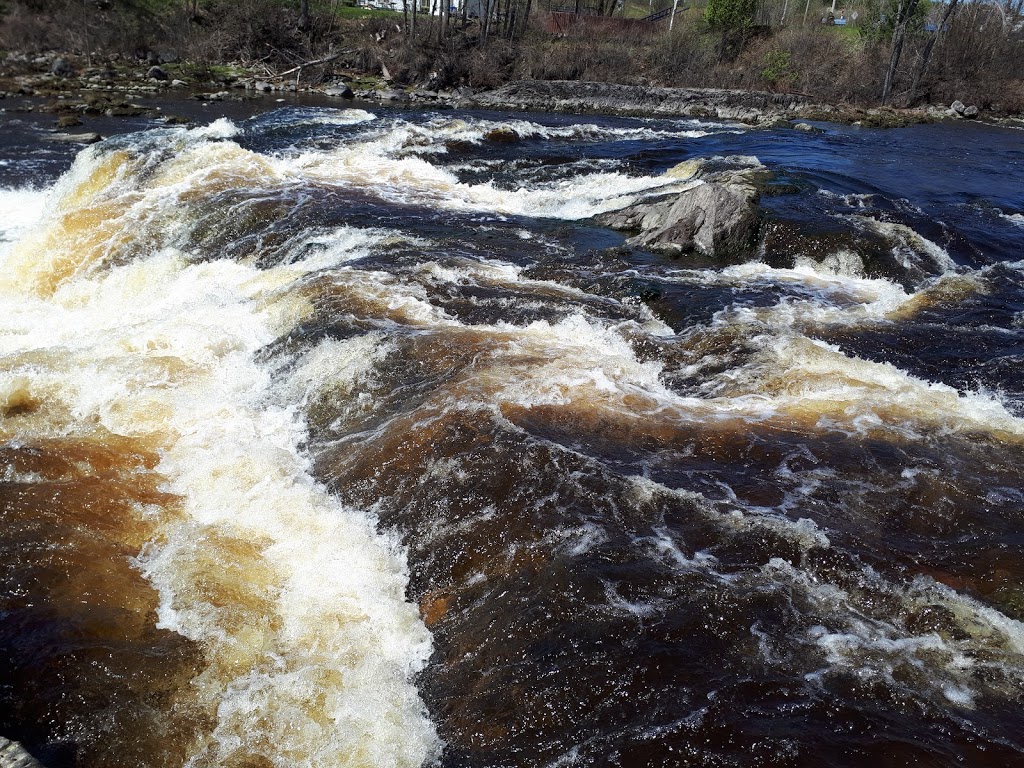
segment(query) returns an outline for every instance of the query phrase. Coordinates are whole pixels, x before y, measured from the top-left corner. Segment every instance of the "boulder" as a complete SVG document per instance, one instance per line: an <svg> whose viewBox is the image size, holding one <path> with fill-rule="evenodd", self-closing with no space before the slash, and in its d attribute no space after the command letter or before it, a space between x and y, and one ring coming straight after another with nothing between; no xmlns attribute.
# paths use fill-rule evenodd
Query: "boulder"
<svg viewBox="0 0 1024 768"><path fill-rule="evenodd" d="M354 98L354 94L351 88L348 85L342 84L326 87L323 92L326 95L334 97L350 99Z"/></svg>
<svg viewBox="0 0 1024 768"><path fill-rule="evenodd" d="M63 58L56 58L53 62L50 68L50 71L53 75L66 78L74 75L74 71L70 64Z"/></svg>
<svg viewBox="0 0 1024 768"><path fill-rule="evenodd" d="M169 78L168 74L158 65L155 65L150 67L146 74L147 78L162 81L167 81Z"/></svg>
<svg viewBox="0 0 1024 768"><path fill-rule="evenodd" d="M667 176L689 181L683 189L597 216L598 222L611 228L637 233L626 242L635 247L677 253L695 250L705 255L726 258L746 256L752 250L760 224L760 213L758 207L759 189L769 172L754 158L737 157L733 158L717 158L712 161L687 161L669 170ZM707 170L716 164L728 166L720 170ZM743 163L751 160L757 164L742 168Z"/></svg>
<svg viewBox="0 0 1024 768"><path fill-rule="evenodd" d="M964 118L971 119L977 118L979 113L979 107L972 105L965 108L962 114Z"/></svg>
<svg viewBox="0 0 1024 768"><path fill-rule="evenodd" d="M255 90L259 92L266 93L273 91L273 85L265 81L256 81L253 86Z"/></svg>
<svg viewBox="0 0 1024 768"><path fill-rule="evenodd" d="M958 115L963 115L966 109L966 107L961 101L957 100L950 105L950 109Z"/></svg>
<svg viewBox="0 0 1024 768"><path fill-rule="evenodd" d="M403 91L393 90L385 90L383 91L379 91L377 98L383 101L409 101L410 99L409 95Z"/></svg>

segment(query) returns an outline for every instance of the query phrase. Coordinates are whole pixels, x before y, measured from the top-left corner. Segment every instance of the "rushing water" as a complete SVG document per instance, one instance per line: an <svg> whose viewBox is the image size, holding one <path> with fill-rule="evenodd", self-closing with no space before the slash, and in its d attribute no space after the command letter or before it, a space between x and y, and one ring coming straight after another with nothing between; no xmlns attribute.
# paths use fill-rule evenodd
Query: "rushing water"
<svg viewBox="0 0 1024 768"><path fill-rule="evenodd" d="M0 148L0 579L0 735L19 740L50 766L790 766L1024 766L1024 133L987 127L937 125L882 132L826 125L818 135L707 122L345 110L294 106L190 129L161 128L113 137L78 154L35 142L36 126L8 115ZM746 264L634 251L592 218L678 184L663 172L683 159L752 155L772 169L761 250Z"/></svg>

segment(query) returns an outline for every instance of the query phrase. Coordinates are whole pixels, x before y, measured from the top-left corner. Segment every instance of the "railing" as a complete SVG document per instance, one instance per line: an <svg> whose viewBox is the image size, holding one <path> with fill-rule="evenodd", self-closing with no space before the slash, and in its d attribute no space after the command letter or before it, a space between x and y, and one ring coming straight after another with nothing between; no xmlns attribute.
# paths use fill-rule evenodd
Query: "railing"
<svg viewBox="0 0 1024 768"><path fill-rule="evenodd" d="M652 23L660 21L672 15L673 7L669 7L655 12L641 19L643 21ZM684 8L679 10L686 10Z"/></svg>

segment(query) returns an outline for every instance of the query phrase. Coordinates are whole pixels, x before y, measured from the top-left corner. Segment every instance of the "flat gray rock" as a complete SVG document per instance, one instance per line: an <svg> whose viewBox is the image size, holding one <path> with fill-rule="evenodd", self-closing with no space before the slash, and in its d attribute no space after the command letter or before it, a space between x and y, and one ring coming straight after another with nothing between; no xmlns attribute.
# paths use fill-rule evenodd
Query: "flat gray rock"
<svg viewBox="0 0 1024 768"><path fill-rule="evenodd" d="M81 133L75 134L57 133L46 136L47 140L56 142L89 144L96 143L102 140L102 136L97 133Z"/></svg>

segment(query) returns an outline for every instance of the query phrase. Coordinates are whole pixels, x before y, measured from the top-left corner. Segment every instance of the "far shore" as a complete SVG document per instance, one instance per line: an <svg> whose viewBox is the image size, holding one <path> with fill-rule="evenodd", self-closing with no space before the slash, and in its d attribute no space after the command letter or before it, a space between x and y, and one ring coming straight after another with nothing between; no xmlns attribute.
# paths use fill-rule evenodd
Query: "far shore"
<svg viewBox="0 0 1024 768"><path fill-rule="evenodd" d="M0 110L49 112L54 115L54 128L69 140L97 140L98 134L87 134L89 117L152 117L170 123L188 123L189 117L166 113L150 104L153 99L194 100L202 103L316 95L340 107L358 101L424 109L458 108L524 112L551 112L667 118L700 118L741 122L749 125L815 130L812 123L821 121L885 128L950 120L973 120L1024 127L1022 116L990 113L958 102L910 109L862 107L821 103L808 94L700 88L676 88L558 80L518 80L493 89L404 87L381 77L352 71L325 83L309 84L299 78L261 78L259 73L236 64L208 65L179 62L154 63L117 57L89 64L81 55L55 52L43 55L10 54L0 62Z"/></svg>

